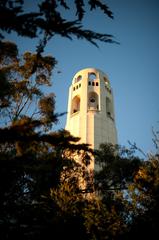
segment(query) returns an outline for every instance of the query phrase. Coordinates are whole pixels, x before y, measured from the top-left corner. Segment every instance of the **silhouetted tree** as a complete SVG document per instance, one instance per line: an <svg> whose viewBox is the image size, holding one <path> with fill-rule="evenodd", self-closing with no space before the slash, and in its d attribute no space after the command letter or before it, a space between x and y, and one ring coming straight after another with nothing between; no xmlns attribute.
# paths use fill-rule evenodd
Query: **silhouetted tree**
<svg viewBox="0 0 159 240"><path fill-rule="evenodd" d="M37 47L38 53L42 52L48 41L56 35L59 35L70 39L74 36L80 39L85 39L93 44L97 46L97 41L108 42L112 43L115 42L112 35L108 34L95 32L84 28L82 22L83 18L88 11L92 11L98 8L107 16L110 18L113 18L113 13L106 4L101 1L93 0L89 0L87 4L82 0L69 1L53 0L33 1L31 5L32 9L28 13L27 6L27 2L22 0L17 1L15 0L3 0L0 4L0 28L1 30L0 37L3 38L5 32L10 33L14 31L20 36L32 38L40 37L41 38ZM64 10L73 12L74 16L73 15L74 20L70 21L62 16Z"/></svg>
<svg viewBox="0 0 159 240"><path fill-rule="evenodd" d="M55 114L55 102L54 95L45 95L42 90L43 85L50 85L50 78L52 69L55 63L54 58L26 52L21 59L18 55L18 50L15 44L8 42L1 42L0 74L2 86L0 100L1 125L0 132L0 192L1 196L0 203L0 232L2 239L9 239L13 237L27 239L42 239L43 234L45 235L54 221L55 214L54 203L50 196L50 188L57 186L60 182L62 168L68 165L63 156L63 151L88 151L88 146L85 144L75 144L79 139L72 136L65 130L60 130L57 132L50 132L52 125L56 123L60 114ZM73 168L73 161L69 160L69 166Z"/></svg>
<svg viewBox="0 0 159 240"><path fill-rule="evenodd" d="M139 169L134 176L133 182L129 186L128 194L129 198L129 204L127 204L127 208L129 209L129 213L131 217L128 225L128 229L126 235L121 239L132 239L137 238L150 239L156 239L156 237L159 233L159 210L158 212L159 206L159 158L158 154L154 155L151 155L142 165Z"/></svg>

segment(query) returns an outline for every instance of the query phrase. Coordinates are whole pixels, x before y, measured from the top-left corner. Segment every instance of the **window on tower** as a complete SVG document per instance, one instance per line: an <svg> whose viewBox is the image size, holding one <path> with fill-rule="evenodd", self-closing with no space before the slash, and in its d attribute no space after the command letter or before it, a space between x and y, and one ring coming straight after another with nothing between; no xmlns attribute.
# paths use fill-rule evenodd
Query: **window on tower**
<svg viewBox="0 0 159 240"><path fill-rule="evenodd" d="M111 118L113 120L114 119L113 115L113 111L112 100L111 102L110 98L106 97L106 112L107 116Z"/></svg>
<svg viewBox="0 0 159 240"><path fill-rule="evenodd" d="M105 77L103 78L104 80L105 84L105 88L111 95L111 88L109 80Z"/></svg>
<svg viewBox="0 0 159 240"><path fill-rule="evenodd" d="M75 96L72 101L71 115L72 114L73 114L80 111L80 97L79 96Z"/></svg>
<svg viewBox="0 0 159 240"><path fill-rule="evenodd" d="M105 77L103 78L106 85L110 85L109 80Z"/></svg>
<svg viewBox="0 0 159 240"><path fill-rule="evenodd" d="M74 79L74 83L76 83L80 81L81 79L82 81L82 76L80 75L78 75L77 78Z"/></svg>
<svg viewBox="0 0 159 240"><path fill-rule="evenodd" d="M99 98L97 93L95 92L89 92L88 97L88 110L98 110L99 103L97 102L99 102Z"/></svg>

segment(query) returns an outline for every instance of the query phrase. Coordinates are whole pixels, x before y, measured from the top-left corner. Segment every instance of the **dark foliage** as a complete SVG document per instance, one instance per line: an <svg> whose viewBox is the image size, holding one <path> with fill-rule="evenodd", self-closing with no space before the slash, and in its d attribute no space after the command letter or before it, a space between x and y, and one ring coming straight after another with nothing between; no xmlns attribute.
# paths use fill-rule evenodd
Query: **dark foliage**
<svg viewBox="0 0 159 240"><path fill-rule="evenodd" d="M41 53L49 40L57 34L63 37L71 39L75 36L80 39L85 39L95 45L98 46L96 41L115 43L115 40L113 40L113 36L109 34L104 34L96 32L83 28L82 24L82 20L85 14L86 4L81 0L76 0L71 2L67 1L57 1L53 0L33 1L32 4L33 12L27 12L25 4L28 4L24 1L5 0L0 2L0 27L1 31L0 36L2 39L4 36L4 32L10 33L13 31L17 32L17 35L32 38L41 37L40 41L37 48L38 53ZM91 0L87 2L90 7L90 11L99 7L103 13L108 17L113 18L113 14L106 4L96 0ZM76 7L75 20L69 21L63 18L61 13L59 9L59 3L66 10L71 10L75 4Z"/></svg>

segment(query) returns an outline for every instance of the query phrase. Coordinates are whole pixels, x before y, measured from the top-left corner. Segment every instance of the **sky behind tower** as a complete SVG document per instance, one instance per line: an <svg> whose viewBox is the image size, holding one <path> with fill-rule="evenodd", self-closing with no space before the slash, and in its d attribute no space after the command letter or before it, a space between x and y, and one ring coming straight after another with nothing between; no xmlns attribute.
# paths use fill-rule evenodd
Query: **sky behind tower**
<svg viewBox="0 0 159 240"><path fill-rule="evenodd" d="M83 24L87 29L114 35L116 40L121 44L99 43L98 41L99 49L84 40L73 39L73 41L56 36L48 44L45 50L45 54L53 55L58 61L52 76L53 84L51 88L46 90L46 92L54 92L56 96L56 111L60 113L67 111L68 89L72 81L73 76L81 69L90 67L99 69L107 74L113 90L115 107L116 123L118 134L118 140L119 144L129 146L128 141L134 143L146 153L154 150L152 128L159 129L159 62L159 0L107 0L106 2L114 15L114 20L110 19L102 14L101 11L95 11L90 13L84 17ZM20 38L13 34L6 38L16 42L20 49L21 53L25 51L35 51L35 46L37 42L26 38ZM66 115L64 115L59 120L59 122L55 129L65 128ZM28 9L32 7L32 1L28 0L27 5ZM71 19L71 14L65 10L64 14ZM72 4L72 0L67 1Z"/></svg>

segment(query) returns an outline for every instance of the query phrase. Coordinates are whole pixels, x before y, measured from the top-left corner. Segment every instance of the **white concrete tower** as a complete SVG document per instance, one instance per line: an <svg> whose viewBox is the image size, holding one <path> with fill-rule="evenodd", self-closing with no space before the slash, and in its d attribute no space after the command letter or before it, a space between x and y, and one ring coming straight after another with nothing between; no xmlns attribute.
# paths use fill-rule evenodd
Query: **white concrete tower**
<svg viewBox="0 0 159 240"><path fill-rule="evenodd" d="M86 143L90 144L93 149L98 149L101 143L108 143L117 144L117 134L115 122L114 106L113 95L109 80L107 75L101 71L97 69L93 68L87 68L77 72L73 78L72 83L69 89L68 109L67 118L65 129L67 130L74 136L80 137L80 143Z"/></svg>

